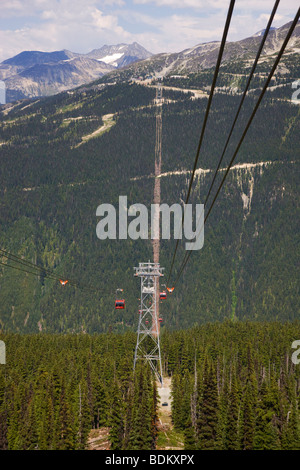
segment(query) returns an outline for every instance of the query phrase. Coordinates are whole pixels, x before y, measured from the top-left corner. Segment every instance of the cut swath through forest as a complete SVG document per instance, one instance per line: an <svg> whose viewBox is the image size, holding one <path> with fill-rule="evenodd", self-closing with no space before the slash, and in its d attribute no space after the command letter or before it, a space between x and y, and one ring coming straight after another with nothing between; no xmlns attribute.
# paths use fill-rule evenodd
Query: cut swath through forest
<svg viewBox="0 0 300 470"><path fill-rule="evenodd" d="M177 430L175 430L172 422L171 411L172 396L171 393L171 377L163 377L163 387L161 387L159 382L157 382L157 389L160 401L159 403L158 410L159 424L157 446L157 450L184 450L184 440L183 433Z"/></svg>
<svg viewBox="0 0 300 470"><path fill-rule="evenodd" d="M93 132L89 134L82 137L82 141L73 148L75 148L79 147L81 145L91 139L97 137L101 136L103 133L109 131L115 124L116 123L113 118L115 114L109 114L102 116L103 124L102 126L101 126Z"/></svg>

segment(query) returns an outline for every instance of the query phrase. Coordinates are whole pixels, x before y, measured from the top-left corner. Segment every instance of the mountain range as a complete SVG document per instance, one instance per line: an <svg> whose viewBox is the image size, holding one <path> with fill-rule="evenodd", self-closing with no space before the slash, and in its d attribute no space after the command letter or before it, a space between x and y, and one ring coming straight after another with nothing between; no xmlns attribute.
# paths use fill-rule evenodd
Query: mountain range
<svg viewBox="0 0 300 470"><path fill-rule="evenodd" d="M127 77L134 77L152 75L166 77L173 75L182 75L199 72L214 67L216 63L220 44L218 41L214 41L197 45L178 53L163 53L154 55L147 59L135 64L128 66L125 72ZM226 42L222 60L222 66L227 66L232 61L241 60L247 62L249 67L256 55L261 39L261 32L239 41L231 42ZM286 35L291 23L287 23L281 27L270 30L260 57L260 63L272 60L272 55L278 52ZM300 23L298 23L291 37L286 50L286 54L299 54L300 50ZM119 74L113 72L109 74L113 79Z"/></svg>
<svg viewBox="0 0 300 470"><path fill-rule="evenodd" d="M135 61L138 61L150 57L151 53L135 42L129 45L123 44L112 46L105 45L99 49L95 49L86 54L82 54L76 53L66 50L51 52L29 51L25 51L11 58L4 61L0 64L0 80L4 81L6 85L6 101L10 102L20 99L52 95L62 91L76 87L84 83L90 82L117 68L123 67Z"/></svg>
<svg viewBox="0 0 300 470"><path fill-rule="evenodd" d="M65 90L72 89L107 75L113 80L118 79L124 71L126 79L143 77L179 75L198 72L213 67L216 62L220 43L216 41L203 43L177 53L162 53L153 55L137 43L129 44L105 45L86 54L75 53L66 50L53 52L25 51L12 58L6 60L0 64L0 80L4 81L6 85L7 96L6 101L11 102L21 99L52 95ZM223 65L237 59L250 60L255 57L264 29L252 36L239 41L227 42L223 57ZM268 61L279 49L290 25L288 23L279 28L271 28L263 50L261 61ZM295 29L288 46L288 52L291 54L300 52L300 23Z"/></svg>

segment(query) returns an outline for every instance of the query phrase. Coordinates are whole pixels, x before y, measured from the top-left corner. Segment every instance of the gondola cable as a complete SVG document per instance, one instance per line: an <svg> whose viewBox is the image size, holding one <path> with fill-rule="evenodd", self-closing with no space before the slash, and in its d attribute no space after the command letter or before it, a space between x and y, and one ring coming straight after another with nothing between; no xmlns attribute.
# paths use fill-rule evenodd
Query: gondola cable
<svg viewBox="0 0 300 470"><path fill-rule="evenodd" d="M210 214L216 200L224 183L230 169L233 163L243 141L260 104L261 101L270 82L274 73L283 54L288 42L299 19L300 15L300 7L297 12L293 22L289 30L280 50L271 70L256 104L254 109L250 117L239 142L228 166L225 173L223 178L219 186L206 216L204 220L204 224L202 225L201 230L206 222ZM174 283L174 287L176 285L191 255L192 251L189 251L186 255L182 263L177 276Z"/></svg>
<svg viewBox="0 0 300 470"><path fill-rule="evenodd" d="M88 286L83 286L74 281L68 279L64 276L59 276L54 273L48 269L22 258L21 258L14 254L2 249L0 249L1 256L9 260L26 267L29 269L33 269L36 271L30 271L23 269L17 267L6 263L0 262L1 265L12 268L17 269L20 271L27 272L28 274L39 275L44 275L45 278L48 278L53 280L60 281L62 285L66 285L66 280L72 286L81 290L93 292L97 292L99 291Z"/></svg>
<svg viewBox="0 0 300 470"><path fill-rule="evenodd" d="M229 28L234 8L235 0L231 0L228 11L225 25L221 42L213 79L209 96L206 110L200 136L193 168L188 189L185 205L188 203L194 179L196 169L203 140L207 122L212 100L219 71L224 50ZM168 287L169 283L177 251L179 243L179 238L177 240L174 253L172 258L171 265L167 282ZM181 227L184 223L184 210L183 212L182 222Z"/></svg>
<svg viewBox="0 0 300 470"><path fill-rule="evenodd" d="M204 203L203 211L205 210L212 188L214 184L222 162L230 140L237 121L243 104L246 96L249 89L251 80L253 76L260 56L263 48L270 29L272 23L277 10L280 0L276 0L267 25L265 30L253 64L247 81L246 86L241 99L234 119L229 133L220 158L212 180ZM185 258L189 255L186 253L185 257L182 264L185 262Z"/></svg>

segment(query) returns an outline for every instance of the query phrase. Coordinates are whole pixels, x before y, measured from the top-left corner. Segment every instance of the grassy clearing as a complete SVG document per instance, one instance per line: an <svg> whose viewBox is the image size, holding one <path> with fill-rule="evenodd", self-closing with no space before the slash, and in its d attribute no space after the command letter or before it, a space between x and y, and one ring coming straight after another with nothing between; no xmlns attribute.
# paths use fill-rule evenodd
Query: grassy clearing
<svg viewBox="0 0 300 470"><path fill-rule="evenodd" d="M78 109L82 107L85 103L86 99L84 99L84 100L66 105L60 108L58 108L56 112L57 114L64 113Z"/></svg>
<svg viewBox="0 0 300 470"><path fill-rule="evenodd" d="M78 144L75 146L78 147L89 140L100 136L111 129L116 123L117 122L113 119L114 115L115 114L109 114L102 116L102 118L103 124L97 129L93 132L89 134L82 137L82 141Z"/></svg>
<svg viewBox="0 0 300 470"><path fill-rule="evenodd" d="M183 450L184 448L184 437L182 432L178 431L173 428L168 428L170 429L161 429L159 432L157 442L157 450L165 450L170 449Z"/></svg>

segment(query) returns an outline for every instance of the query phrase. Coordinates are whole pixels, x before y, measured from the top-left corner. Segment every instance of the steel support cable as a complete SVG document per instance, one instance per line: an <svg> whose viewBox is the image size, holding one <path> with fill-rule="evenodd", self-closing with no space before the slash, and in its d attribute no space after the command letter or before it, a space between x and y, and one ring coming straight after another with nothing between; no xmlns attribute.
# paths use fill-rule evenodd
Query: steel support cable
<svg viewBox="0 0 300 470"><path fill-rule="evenodd" d="M4 265L2 266L7 267L14 269L30 274L37 276L43 274L40 272L36 271L34 272L19 268L18 266L14 266L10 264L5 263L0 261L0 265ZM98 292L98 290L93 290L84 288L79 285L71 283L68 280L68 283L74 287L87 292ZM58 279L50 275L46 275L45 278L48 278L57 281Z"/></svg>
<svg viewBox="0 0 300 470"><path fill-rule="evenodd" d="M213 186L218 172L222 162L234 129L247 93L260 56L266 40L277 9L280 2L280 0L276 0L271 14L267 25L262 39L255 59L253 63L251 71L248 78L246 86L244 91L237 111L227 139L221 156L212 181L207 195L204 204L204 208L205 208Z"/></svg>
<svg viewBox="0 0 300 470"><path fill-rule="evenodd" d="M271 80L274 73L283 54L289 40L299 19L300 15L300 7L297 12L293 22L289 30L280 50L271 70L263 88L253 111L250 117L239 142L233 155L215 195L211 205L207 213L200 231L202 230L208 218L216 200L224 183L230 169L234 161L242 143L245 137L255 115L262 99ZM185 256L177 276L174 283L174 287L176 285L190 257L192 250L190 250Z"/></svg>
<svg viewBox="0 0 300 470"><path fill-rule="evenodd" d="M257 64L263 48L270 29L272 23L278 7L280 0L276 0L272 11L262 39L250 72L240 103L233 122L227 139L223 150L216 169L211 183L205 200L203 210L205 210L210 194L222 162L230 140L237 121L243 104L250 85L251 80L255 71ZM185 259L189 254L187 252L182 263L185 263Z"/></svg>
<svg viewBox="0 0 300 470"><path fill-rule="evenodd" d="M209 96L206 110L202 127L198 145L194 164L190 181L187 195L185 205L187 204L189 199L196 169L205 131L212 100L217 79L222 58L230 24L234 7L235 0L231 0L228 11L222 39L220 46L218 57L216 65L212 84ZM179 242L179 239L177 239L175 250L172 259L169 274L166 285L168 286L174 264ZM181 228L184 223L184 219L185 207L184 208L182 221Z"/></svg>
<svg viewBox="0 0 300 470"><path fill-rule="evenodd" d="M37 269L44 273L44 274L48 274L52 276L56 279L58 280L63 279L66 277L57 275L52 271L37 264L30 262L30 261L13 254L5 250L1 249L0 250L0 255L6 258L21 264L28 267Z"/></svg>
<svg viewBox="0 0 300 470"><path fill-rule="evenodd" d="M3 262L1 261L0 260L0 265L2 265L6 267L12 268L20 271L28 273L29 274L38 275L42 274L40 272L36 272L30 271L23 269L19 268L18 266L14 266Z"/></svg>
<svg viewBox="0 0 300 470"><path fill-rule="evenodd" d="M17 256L5 250L1 249L0 250L1 255L9 260L22 265L28 268L38 270L34 272L19 269L19 270L30 273L28 274L40 275L44 274L44 277L52 279L58 281L68 278L61 276L60 277L48 269L24 259ZM82 286L78 284L78 283L68 279L68 283L74 287L78 288L82 290L93 292L98 292L98 290L91 288L87 286ZM0 263L3 265L9 267L16 268L15 266L9 265L5 263Z"/></svg>

